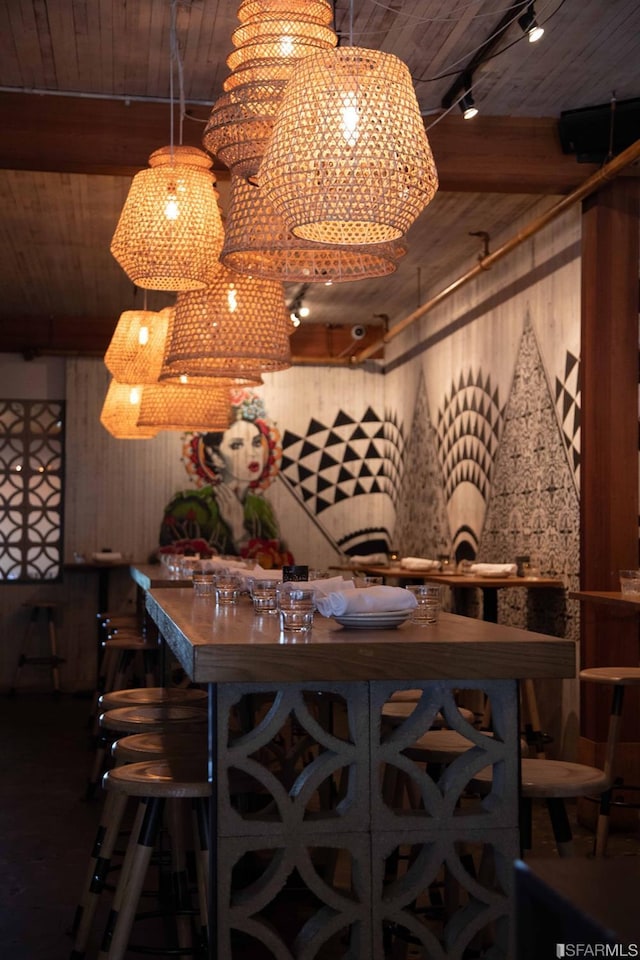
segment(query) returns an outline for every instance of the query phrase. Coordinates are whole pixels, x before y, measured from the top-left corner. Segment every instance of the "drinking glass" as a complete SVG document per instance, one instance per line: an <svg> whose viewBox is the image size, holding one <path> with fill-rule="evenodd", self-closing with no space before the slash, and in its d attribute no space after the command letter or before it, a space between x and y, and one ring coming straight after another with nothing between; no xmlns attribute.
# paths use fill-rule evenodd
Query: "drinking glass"
<svg viewBox="0 0 640 960"><path fill-rule="evenodd" d="M406 589L410 591L416 598L417 602L417 606L413 609L411 618L412 622L422 625L428 625L437 623L441 607L442 599L442 587L439 585L425 583L417 584L407 585Z"/></svg>
<svg viewBox="0 0 640 960"><path fill-rule="evenodd" d="M361 576L354 578L356 588L364 588L373 586L384 585L384 578L381 576Z"/></svg>
<svg viewBox="0 0 640 960"><path fill-rule="evenodd" d="M315 590L297 586L295 582L288 582L284 584L279 584L277 593L281 630L289 632L306 632L312 628L315 605Z"/></svg>
<svg viewBox="0 0 640 960"><path fill-rule="evenodd" d="M219 573L215 578L215 592L218 605L226 605L235 604L238 602L242 587L242 580L240 576L230 573Z"/></svg>
<svg viewBox="0 0 640 960"><path fill-rule="evenodd" d="M253 601L254 611L258 614L276 614L278 611L278 598L277 589L280 582L272 579L253 579L250 583L250 593Z"/></svg>
<svg viewBox="0 0 640 960"><path fill-rule="evenodd" d="M623 594L630 596L640 597L640 570L636 569L637 570L620 570L619 574L620 578L620 587Z"/></svg>
<svg viewBox="0 0 640 960"><path fill-rule="evenodd" d="M192 579L194 591L194 596L199 597L212 597L214 593L214 575L211 573L196 571L194 571Z"/></svg>

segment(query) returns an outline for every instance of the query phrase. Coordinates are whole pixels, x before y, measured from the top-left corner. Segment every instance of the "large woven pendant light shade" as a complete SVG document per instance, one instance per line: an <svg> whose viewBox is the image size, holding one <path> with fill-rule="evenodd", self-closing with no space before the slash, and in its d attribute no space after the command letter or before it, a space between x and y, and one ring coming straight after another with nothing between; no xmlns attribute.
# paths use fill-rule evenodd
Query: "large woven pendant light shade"
<svg viewBox="0 0 640 960"><path fill-rule="evenodd" d="M266 198L262 189L249 183L241 177L233 175L231 179L231 190L224 242L220 259L225 266L244 274L288 282L340 282L389 275L397 269L398 261L408 250L404 240L368 245L334 245L313 243L294 236L286 227L284 221Z"/></svg>
<svg viewBox="0 0 640 960"><path fill-rule="evenodd" d="M138 426L137 421L140 409L143 386L125 385L111 379L100 415L100 422L111 435L118 439L151 439L159 432L159 428L152 426Z"/></svg>
<svg viewBox="0 0 640 960"><path fill-rule="evenodd" d="M133 282L143 288L173 291L202 289L214 275L223 239L223 229L209 156L197 148L179 145L163 147L149 157L150 169L141 171L134 177L111 244L111 252Z"/></svg>
<svg viewBox="0 0 640 960"><path fill-rule="evenodd" d="M139 426L165 430L192 431L208 431L227 430L231 415L230 388L236 385L233 380L221 380L216 383L212 382L202 385L163 383L148 385L143 388L138 421Z"/></svg>
<svg viewBox="0 0 640 960"><path fill-rule="evenodd" d="M356 47L341 47L300 60L288 85L258 175L265 193L294 235L317 242L345 244L377 243L401 238L438 189L437 173L407 66L392 54Z"/></svg>
<svg viewBox="0 0 640 960"><path fill-rule="evenodd" d="M291 365L289 337L293 329L286 305L283 286L278 282L255 277L246 277L220 265L217 277L205 291L178 294L176 302L176 312L168 338L161 380L173 377L178 373L187 373L189 377L216 376L247 376L247 371L276 371L285 369Z"/></svg>
<svg viewBox="0 0 640 960"><path fill-rule="evenodd" d="M144 384L157 382L160 374L166 343L169 318L174 308L168 307L159 312L144 310L133 310L122 312L104 358L105 364L115 380L122 384Z"/></svg>
<svg viewBox="0 0 640 960"><path fill-rule="evenodd" d="M249 0L240 4L238 15L241 24L232 35L234 50L227 59L227 65L232 72L223 85L225 91L214 104L203 138L205 148L236 174L249 178L255 176L270 136L285 88L296 62L301 58L336 45L338 37L330 26L333 16L332 5L326 0Z"/></svg>

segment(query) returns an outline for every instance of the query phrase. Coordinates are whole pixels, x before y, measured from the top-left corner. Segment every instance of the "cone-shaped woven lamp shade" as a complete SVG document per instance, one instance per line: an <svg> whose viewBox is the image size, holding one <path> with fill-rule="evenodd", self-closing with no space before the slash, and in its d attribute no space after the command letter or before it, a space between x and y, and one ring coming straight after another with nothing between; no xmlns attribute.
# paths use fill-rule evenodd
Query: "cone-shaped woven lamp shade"
<svg viewBox="0 0 640 960"><path fill-rule="evenodd" d="M294 236L286 227L283 220L266 198L262 189L252 185L241 177L233 175L231 179L231 199L225 227L225 239L220 259L225 266L243 274L290 282L340 282L389 275L397 269L398 261L406 252L408 246L401 240L387 243L364 245L333 245L313 243Z"/></svg>
<svg viewBox="0 0 640 960"><path fill-rule="evenodd" d="M247 277L220 266L218 276L205 291L179 294L172 329L168 338L161 379L184 372L192 376L246 376L246 370L277 371L291 366L289 337L293 329L286 306L283 285L275 281Z"/></svg>
<svg viewBox="0 0 640 960"><path fill-rule="evenodd" d="M159 312L140 310L125 311L121 315L104 357L104 362L115 380L122 384L148 384L157 382L160 374L166 343L169 318L174 308L166 308Z"/></svg>
<svg viewBox="0 0 640 960"><path fill-rule="evenodd" d="M255 176L269 140L285 88L297 61L318 51L334 48L338 37L330 26L333 16L332 5L326 0L278 0L251 0L241 4L238 13L241 24L233 33L232 38L235 49L226 60L232 74L224 83L224 92L214 105L203 138L205 148L236 174L246 177Z"/></svg>
<svg viewBox="0 0 640 960"><path fill-rule="evenodd" d="M125 385L111 380L100 416L100 422L111 435L119 439L151 439L158 433L159 428L150 426L144 427L137 425L142 395L142 386Z"/></svg>
<svg viewBox="0 0 640 960"><path fill-rule="evenodd" d="M438 185L436 169L408 69L402 61L388 53L356 47L342 47L300 60L286 89L270 141L257 176L267 196L294 235L318 242L344 244L377 243L401 238L434 195Z"/></svg>
<svg viewBox="0 0 640 960"><path fill-rule="evenodd" d="M165 430L192 431L225 431L229 427L231 413L230 392L231 387L236 385L234 381L221 379L218 383L209 382L206 386L200 385L165 383L148 385L143 388L138 421L139 426Z"/></svg>
<svg viewBox="0 0 640 960"><path fill-rule="evenodd" d="M138 286L150 289L176 291L204 288L214 274L223 240L223 230L211 166L211 158L196 148L184 146L166 146L150 155L150 169L141 171L134 177L111 243L111 252L132 281Z"/></svg>

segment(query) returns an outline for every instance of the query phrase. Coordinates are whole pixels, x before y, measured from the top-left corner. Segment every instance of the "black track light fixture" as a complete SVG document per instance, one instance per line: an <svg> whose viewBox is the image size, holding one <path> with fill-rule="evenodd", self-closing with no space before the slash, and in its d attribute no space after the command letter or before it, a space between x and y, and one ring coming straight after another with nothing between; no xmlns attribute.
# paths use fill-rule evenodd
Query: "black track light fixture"
<svg viewBox="0 0 640 960"><path fill-rule="evenodd" d="M541 39L544 33L544 29L538 25L535 14L534 3L530 1L525 11L518 19L518 23L524 33L528 34L529 43L534 43Z"/></svg>
<svg viewBox="0 0 640 960"><path fill-rule="evenodd" d="M465 76L464 81L464 86L465 92L459 101L459 106L465 120L469 120L478 115L478 111L471 93L472 86L471 77L469 76Z"/></svg>

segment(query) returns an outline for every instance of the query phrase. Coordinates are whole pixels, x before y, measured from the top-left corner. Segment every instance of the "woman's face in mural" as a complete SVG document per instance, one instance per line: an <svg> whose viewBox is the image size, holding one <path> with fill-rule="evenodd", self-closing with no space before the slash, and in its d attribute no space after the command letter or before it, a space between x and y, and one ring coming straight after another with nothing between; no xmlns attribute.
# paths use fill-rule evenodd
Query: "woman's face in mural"
<svg viewBox="0 0 640 960"><path fill-rule="evenodd" d="M266 460L266 440L259 429L255 424L245 420L237 420L225 432L220 443L219 452L224 459L227 471L237 480L248 483L259 478L264 468Z"/></svg>

